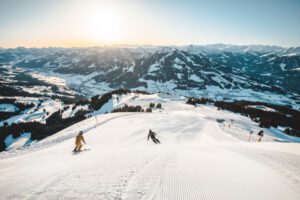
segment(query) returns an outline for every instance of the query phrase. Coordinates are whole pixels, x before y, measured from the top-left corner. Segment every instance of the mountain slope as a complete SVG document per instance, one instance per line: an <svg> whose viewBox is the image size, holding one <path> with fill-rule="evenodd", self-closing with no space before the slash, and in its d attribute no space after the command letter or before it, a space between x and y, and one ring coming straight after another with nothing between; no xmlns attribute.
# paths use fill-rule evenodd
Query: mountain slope
<svg viewBox="0 0 300 200"><path fill-rule="evenodd" d="M298 83L300 79L299 65L300 61L300 48L284 48L273 46L251 45L238 46L232 45L217 44L213 45L172 47L140 47L128 48L124 47L80 48L62 49L64 48L30 49L21 48L13 49L5 49L0 51L0 62L7 66L20 67L24 70L33 71L30 75L36 79L48 82L55 80L61 84L65 84L80 93L89 96L110 91L117 88L139 89L154 92L163 92L196 97L210 95L215 98L237 98L241 96L250 100L252 96L257 99L269 100L273 95L276 103L299 103L300 88ZM14 80L14 72L8 74L5 78ZM15 75L16 79L21 77Z"/></svg>
<svg viewBox="0 0 300 200"><path fill-rule="evenodd" d="M287 143L251 143L241 142L224 131L223 126L216 122L216 118L223 118L228 122L232 119L239 120L250 126L254 126L243 117L227 112L217 110L209 106L196 107L185 104L186 99L172 98L162 95L158 98L154 95L139 97L135 103L146 105L154 101L163 103L163 109L159 109L152 113L117 113L101 115L87 119L43 140L32 146L21 151L2 153L0 163L1 180L0 191L3 199L126 199L134 200L141 199L299 199L300 165L300 159L299 144ZM74 137L79 130L84 130L87 143L86 147L92 149L75 155L71 153L74 143ZM157 133L162 145L155 145L151 141L147 142L147 133L150 128ZM130 103L130 98L119 103ZM240 130L242 135L246 130Z"/></svg>

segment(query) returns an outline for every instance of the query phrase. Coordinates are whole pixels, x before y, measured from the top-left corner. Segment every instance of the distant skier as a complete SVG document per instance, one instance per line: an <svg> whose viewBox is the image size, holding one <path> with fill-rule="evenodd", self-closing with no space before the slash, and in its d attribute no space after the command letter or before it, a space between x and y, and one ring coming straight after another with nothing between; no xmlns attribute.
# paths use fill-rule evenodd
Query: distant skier
<svg viewBox="0 0 300 200"><path fill-rule="evenodd" d="M253 131L251 129L249 133L250 134L249 137L249 141L248 139L249 143L251 141L251 137L253 133Z"/></svg>
<svg viewBox="0 0 300 200"><path fill-rule="evenodd" d="M75 145L75 150L74 148L73 152L78 152L80 151L82 146L82 141L85 145L86 143L83 136L83 131L80 131L78 135L76 136Z"/></svg>
<svg viewBox="0 0 300 200"><path fill-rule="evenodd" d="M157 144L157 143L161 143L160 142L156 137L157 134L150 129L149 132L147 140L149 141L150 136L151 138L153 141L153 142Z"/></svg>
<svg viewBox="0 0 300 200"><path fill-rule="evenodd" d="M264 135L263 130L262 130L258 132L258 136L259 136L258 142L261 142L261 140Z"/></svg>

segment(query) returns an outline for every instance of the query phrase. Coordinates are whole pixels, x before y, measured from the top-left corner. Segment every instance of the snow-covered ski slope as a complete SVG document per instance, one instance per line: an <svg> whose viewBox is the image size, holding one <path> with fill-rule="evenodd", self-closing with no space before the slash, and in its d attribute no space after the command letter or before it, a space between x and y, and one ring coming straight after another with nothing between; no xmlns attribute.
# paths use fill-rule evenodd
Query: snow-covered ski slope
<svg viewBox="0 0 300 200"><path fill-rule="evenodd" d="M122 199L126 200L149 199L153 200L202 199L233 199L250 200L268 199L273 200L280 199L300 199L300 144L296 143L263 142L259 143L242 141L225 132L223 128L216 122L217 118L241 120L246 123L247 119L229 112L219 111L215 107L205 106L196 107L185 104L185 99L151 95L147 96L134 97L136 104L147 105L151 102L162 102L163 110L156 110L152 113L117 113L98 115L74 125L23 150L8 152L0 154L0 199L96 199L111 200ZM75 155L71 153L74 147L74 137L79 130L84 130L84 136L87 143L84 147L92 149ZM158 145L146 140L149 128L158 133L158 139L163 143ZM119 103L133 103L129 97L126 101L123 97Z"/></svg>

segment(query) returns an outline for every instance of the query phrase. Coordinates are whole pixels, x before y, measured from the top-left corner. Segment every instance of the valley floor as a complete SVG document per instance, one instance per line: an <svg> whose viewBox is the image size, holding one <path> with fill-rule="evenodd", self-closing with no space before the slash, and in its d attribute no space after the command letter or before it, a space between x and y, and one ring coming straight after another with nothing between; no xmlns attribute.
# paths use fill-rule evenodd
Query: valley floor
<svg viewBox="0 0 300 200"><path fill-rule="evenodd" d="M292 143L276 143L272 142L252 143L241 141L226 133L220 127L217 122L199 109L182 103L168 102L162 112L148 113L120 113L108 114L90 118L44 140L38 145L13 155L2 153L0 163L0 193L1 199L106 199L104 200L123 199L133 200L142 199L160 200L195 199L235 199L250 200L268 199L272 200L281 199L300 199L300 144ZM80 130L85 130L86 147L92 150L73 155L71 151L74 147L74 135ZM147 133L150 128L157 133L162 144L157 145L147 140Z"/></svg>

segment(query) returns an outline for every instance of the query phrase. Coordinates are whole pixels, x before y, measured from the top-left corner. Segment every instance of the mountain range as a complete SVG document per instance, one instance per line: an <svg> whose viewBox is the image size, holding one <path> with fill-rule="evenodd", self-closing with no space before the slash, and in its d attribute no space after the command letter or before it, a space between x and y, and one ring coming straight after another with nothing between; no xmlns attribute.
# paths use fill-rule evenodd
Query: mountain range
<svg viewBox="0 0 300 200"><path fill-rule="evenodd" d="M125 88L143 90L150 92L160 92L197 97L202 96L217 99L240 99L270 101L281 104L288 104L294 106L300 103L300 87L299 83L300 77L300 47L286 48L275 46L253 45L246 45L242 46L221 44L207 45L171 46L164 47L158 46L138 46L71 48L28 48L0 49L0 62L3 68L0 72L3 77L2 83L18 86L17 79L23 83L22 76L14 76L14 74L24 73L40 81L74 90L78 94L90 96L107 92L117 88Z"/></svg>

